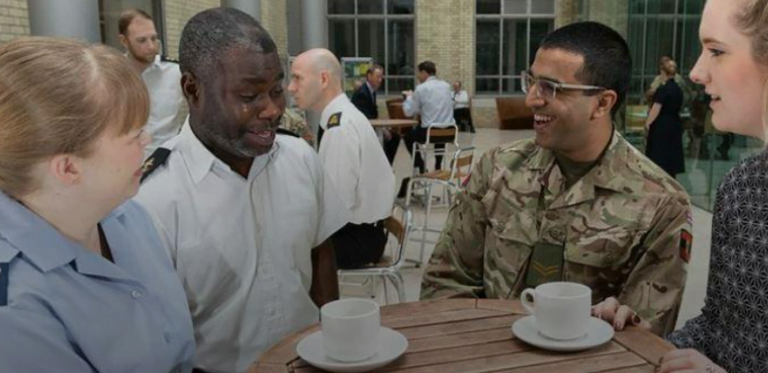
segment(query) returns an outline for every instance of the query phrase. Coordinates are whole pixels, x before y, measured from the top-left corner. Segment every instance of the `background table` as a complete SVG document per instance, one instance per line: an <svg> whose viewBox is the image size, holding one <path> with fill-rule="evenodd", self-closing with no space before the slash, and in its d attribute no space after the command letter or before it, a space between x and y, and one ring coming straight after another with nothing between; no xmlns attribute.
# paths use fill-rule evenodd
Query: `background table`
<svg viewBox="0 0 768 373"><path fill-rule="evenodd" d="M525 316L525 311L518 301L459 299L406 303L381 307L382 325L398 330L408 338L409 346L405 354L393 363L374 372L467 373L492 372L526 372L574 373L601 372L630 373L653 372L654 364L673 346L647 331L633 327L621 332L617 332L611 342L590 350L573 353L550 352L527 345L513 336L510 327L514 321ZM296 355L295 348L301 339L320 328L316 325L287 338L271 349L250 368L249 373L309 373L322 371L307 364Z"/></svg>
<svg viewBox="0 0 768 373"><path fill-rule="evenodd" d="M419 122L415 120L411 119L371 119L370 122L374 128L393 128L412 127L419 124Z"/></svg>

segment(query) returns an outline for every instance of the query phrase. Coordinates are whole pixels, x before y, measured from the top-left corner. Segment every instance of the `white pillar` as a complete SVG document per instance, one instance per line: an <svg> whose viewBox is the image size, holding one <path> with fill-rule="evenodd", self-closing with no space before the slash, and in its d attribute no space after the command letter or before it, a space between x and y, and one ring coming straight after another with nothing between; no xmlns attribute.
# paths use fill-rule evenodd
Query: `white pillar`
<svg viewBox="0 0 768 373"><path fill-rule="evenodd" d="M222 6L228 7L235 8L244 12L250 15L257 20L261 21L261 0L222 0Z"/></svg>

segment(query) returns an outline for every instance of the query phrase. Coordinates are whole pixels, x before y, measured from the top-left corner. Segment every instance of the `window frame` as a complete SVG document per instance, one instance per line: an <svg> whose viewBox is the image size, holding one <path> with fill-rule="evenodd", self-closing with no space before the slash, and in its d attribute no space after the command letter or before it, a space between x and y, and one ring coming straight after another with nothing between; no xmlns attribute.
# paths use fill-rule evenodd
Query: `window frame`
<svg viewBox="0 0 768 373"><path fill-rule="evenodd" d="M477 28L478 22L498 21L499 31L500 35L498 48L499 48L498 74L486 75L479 75L475 73L475 84L476 96L483 97L510 96L525 95L521 92L516 92L513 85L509 92L505 92L504 87L504 81L507 80L513 81L521 79L521 72L529 68L529 65L522 68L511 75L502 73L504 69L504 59L505 29L504 24L506 20L517 21L525 20L526 24L525 47L526 51L525 56L525 61L529 61L532 53L530 44L531 36L531 21L540 21L538 20L550 21L553 29L556 17L556 0L553 0L553 13L532 13L532 2L537 0L526 0L526 13L521 13L505 14L505 0L500 0L500 8L498 14L481 14L475 13L475 45L477 45ZM478 79L496 79L498 87L497 92L483 91L477 91L478 83ZM474 56L477 65L477 49Z"/></svg>
<svg viewBox="0 0 768 373"><path fill-rule="evenodd" d="M354 21L354 56L339 56L342 57L352 57L356 58L365 57L369 57L373 58L373 62L382 65L385 69L384 83L378 92L386 96L397 95L401 92L389 92L390 80L403 79L412 79L415 83L416 75L415 77L416 65L412 66L414 70L414 75L390 75L386 73L386 69L389 63L389 25L390 21L411 21L413 28L413 34L414 45L413 55L415 63L417 43L416 30L416 16L417 10L415 5L417 0L413 0L414 4L414 9L413 14L389 14L389 4L390 0L382 0L383 12L379 14L374 14L366 13L360 14L358 8L358 2L367 0L354 0L354 14L335 14L327 13L326 20L329 31L331 21ZM382 21L384 25L383 31L384 33L384 60L378 60L373 56L360 56L359 21L367 21Z"/></svg>

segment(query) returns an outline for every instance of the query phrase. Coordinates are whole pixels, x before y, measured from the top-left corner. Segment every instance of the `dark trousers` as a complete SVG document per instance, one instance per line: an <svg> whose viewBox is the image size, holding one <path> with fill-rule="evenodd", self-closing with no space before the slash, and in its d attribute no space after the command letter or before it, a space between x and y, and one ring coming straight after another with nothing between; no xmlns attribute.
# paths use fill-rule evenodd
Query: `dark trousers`
<svg viewBox="0 0 768 373"><path fill-rule="evenodd" d="M393 130L390 130L391 136L390 140L384 140L383 144L383 148L386 156L391 166L392 165L396 155L401 140L400 135Z"/></svg>
<svg viewBox="0 0 768 373"><path fill-rule="evenodd" d="M421 173L425 173L425 165L420 153L413 154L413 145L415 142L424 143L426 142L427 128L419 126L406 133L404 138L405 144L409 153L415 158L414 163ZM441 169L443 155L439 155L435 157L435 169L437 170ZM445 144L435 144L435 150L445 149Z"/></svg>
<svg viewBox="0 0 768 373"><path fill-rule="evenodd" d="M360 268L368 264L379 262L381 258L386 245L387 239L382 220L371 224L358 224L348 223L331 236L334 247L337 264L338 269L351 269Z"/></svg>
<svg viewBox="0 0 768 373"><path fill-rule="evenodd" d="M461 131L465 131L470 130L473 134L475 131L472 121L471 113L469 108L454 109L454 118L458 126Z"/></svg>

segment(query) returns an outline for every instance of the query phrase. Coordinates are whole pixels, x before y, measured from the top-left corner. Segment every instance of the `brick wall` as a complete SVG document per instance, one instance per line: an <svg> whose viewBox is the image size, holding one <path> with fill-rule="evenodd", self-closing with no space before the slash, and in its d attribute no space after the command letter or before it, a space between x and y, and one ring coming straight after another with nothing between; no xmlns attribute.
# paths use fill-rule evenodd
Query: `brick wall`
<svg viewBox="0 0 768 373"><path fill-rule="evenodd" d="M287 1L283 0L278 1L272 0L261 0L261 22L264 28L270 33L278 48L278 52L281 58L286 59L288 51L288 37L287 14Z"/></svg>
<svg viewBox="0 0 768 373"><path fill-rule="evenodd" d="M587 12L587 17L589 20L599 22L607 25L611 27L621 34L625 38L627 37L628 29L628 22L629 8L628 1L624 0L602 0L598 1L589 1Z"/></svg>
<svg viewBox="0 0 768 373"><path fill-rule="evenodd" d="M425 60L431 60L436 64L438 77L450 82L457 80L461 81L470 94L474 91L475 51L475 18L475 0L416 0L416 7L415 34L416 38L416 64Z"/></svg>
<svg viewBox="0 0 768 373"><path fill-rule="evenodd" d="M206 9L221 6L221 0L165 0L165 17L166 39L165 41L168 55L173 58L178 58L178 46L182 30L187 21L193 16L199 12Z"/></svg>
<svg viewBox="0 0 768 373"><path fill-rule="evenodd" d="M0 0L0 44L7 42L18 36L25 36L30 34L27 4L27 0Z"/></svg>
<svg viewBox="0 0 768 373"><path fill-rule="evenodd" d="M555 7L556 16L555 21L555 28L559 28L574 22L578 19L578 0L556 0Z"/></svg>

